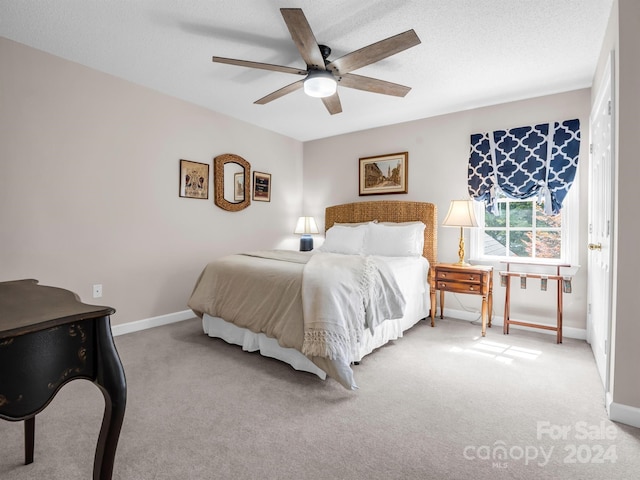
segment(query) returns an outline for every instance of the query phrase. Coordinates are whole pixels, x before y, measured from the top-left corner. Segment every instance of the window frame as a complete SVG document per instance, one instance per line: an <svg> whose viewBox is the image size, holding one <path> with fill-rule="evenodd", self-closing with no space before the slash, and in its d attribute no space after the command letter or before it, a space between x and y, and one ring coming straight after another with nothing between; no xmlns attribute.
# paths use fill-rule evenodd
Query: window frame
<svg viewBox="0 0 640 480"><path fill-rule="evenodd" d="M566 196L560 213L561 217L561 255L559 259L523 257L514 257L490 255L485 255L483 250L484 246L485 216L485 202L474 200L474 212L479 226L470 230L470 251L472 260L480 262L520 262L546 264L561 264L578 265L579 215L579 182L579 168L573 183ZM536 201L536 196L523 201ZM512 199L519 202L523 200Z"/></svg>

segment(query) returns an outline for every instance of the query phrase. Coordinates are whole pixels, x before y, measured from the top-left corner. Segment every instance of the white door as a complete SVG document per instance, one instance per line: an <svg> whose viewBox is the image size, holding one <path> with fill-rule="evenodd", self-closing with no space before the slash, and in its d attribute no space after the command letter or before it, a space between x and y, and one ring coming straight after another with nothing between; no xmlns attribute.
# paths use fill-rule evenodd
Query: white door
<svg viewBox="0 0 640 480"><path fill-rule="evenodd" d="M591 139L589 173L589 216L588 294L588 309L587 338L591 346L606 393L610 390L609 381L609 339L611 328L611 241L613 229L612 220L613 205L612 194L613 167L612 158L613 133L612 70L612 56L611 54L591 113L590 124Z"/></svg>

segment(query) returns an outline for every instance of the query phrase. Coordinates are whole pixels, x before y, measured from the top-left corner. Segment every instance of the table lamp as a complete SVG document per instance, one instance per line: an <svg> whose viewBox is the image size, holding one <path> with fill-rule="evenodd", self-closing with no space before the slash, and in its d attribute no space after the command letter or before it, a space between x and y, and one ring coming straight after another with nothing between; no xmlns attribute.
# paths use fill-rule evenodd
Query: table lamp
<svg viewBox="0 0 640 480"><path fill-rule="evenodd" d="M475 217L472 200L452 200L447 215L442 224L444 226L460 227L460 233L459 248L458 252L459 256L459 260L456 265L466 266L470 265L464 259L465 254L464 247L464 243L463 228L468 227L477 227L478 225Z"/></svg>
<svg viewBox="0 0 640 480"><path fill-rule="evenodd" d="M317 225L314 218L309 216L303 217L305 216L298 218L297 224L294 231L295 234L301 234L300 245L300 251L309 251L313 250L313 239L311 234L317 234L319 233Z"/></svg>

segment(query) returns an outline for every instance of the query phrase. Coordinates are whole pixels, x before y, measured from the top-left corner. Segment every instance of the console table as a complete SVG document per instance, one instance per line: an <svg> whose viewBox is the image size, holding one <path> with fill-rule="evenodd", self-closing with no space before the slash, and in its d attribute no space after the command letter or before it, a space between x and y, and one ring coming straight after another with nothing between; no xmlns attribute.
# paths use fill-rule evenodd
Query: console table
<svg viewBox="0 0 640 480"><path fill-rule="evenodd" d="M0 281L0 418L12 421L24 420L25 438L25 465L34 461L35 416L47 406L61 387L73 379L80 378L91 380L102 391L105 401L105 408L95 454L93 473L93 480L110 480L112 476L115 454L126 406L126 382L123 368L112 338L109 316L116 311L109 307L82 304L75 294L63 289L38 285L38 280Z"/></svg>

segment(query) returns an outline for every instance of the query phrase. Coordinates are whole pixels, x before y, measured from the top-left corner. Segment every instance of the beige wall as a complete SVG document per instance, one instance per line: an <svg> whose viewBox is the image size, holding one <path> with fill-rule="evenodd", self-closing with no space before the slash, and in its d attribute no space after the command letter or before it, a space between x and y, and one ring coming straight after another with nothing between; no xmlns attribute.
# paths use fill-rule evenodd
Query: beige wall
<svg viewBox="0 0 640 480"><path fill-rule="evenodd" d="M621 0L620 5L620 15L618 77L618 133L617 218L617 290L615 300L617 306L616 349L616 360L614 366L614 402L640 407L640 383L636 366L640 364L640 351L637 346L640 335L640 324L637 320L640 309L640 302L638 273L640 265L637 240L640 233L637 208L640 203L640 190L637 185L640 180L640 164L639 160L640 144L640 56L637 49L640 44L640 2L629 0Z"/></svg>
<svg viewBox="0 0 640 480"><path fill-rule="evenodd" d="M205 262L220 255L241 250L297 245L298 240L292 233L302 202L302 143L195 106L13 42L0 37L0 277L0 281L34 277L44 284L59 286L76 292L84 302L114 306L113 325L187 310L186 301ZM273 189L270 203L253 202L248 209L233 214L214 206L211 191L209 200L184 199L178 196L179 158L211 164L213 156L234 152L249 161L254 169L272 174ZM103 298L93 300L91 293L95 283L103 284Z"/></svg>
<svg viewBox="0 0 640 480"><path fill-rule="evenodd" d="M609 52L614 51L614 122L616 129L614 152L614 249L611 353L611 399L614 404L611 408L612 417L635 418L635 425L640 427L640 385L637 368L640 363L640 350L637 343L640 338L640 323L637 316L640 311L639 281L637 273L640 267L637 238L640 234L637 207L640 203L640 190L637 185L640 178L640 163L637 156L640 151L640 57L637 52L640 41L640 3L635 0L618 0L614 4L594 81L594 87L599 84ZM636 409L631 411L627 408L617 409L619 405Z"/></svg>
<svg viewBox="0 0 640 480"><path fill-rule="evenodd" d="M314 215L323 223L325 205L372 199L431 201L437 205L440 223L445 217L451 199L467 198L467 169L471 134L544 122L577 118L581 120L582 132L579 171L584 171L573 188L578 188L582 204L586 206L588 147L588 124L590 105L590 88L576 91L466 111L304 143L304 209L306 213ZM365 197L358 197L358 158L391 153L409 151L409 179L408 194ZM535 284L526 290L513 289L511 313L512 318L555 324L556 313L555 288L542 293ZM580 242L579 262L582 266L574 279L572 294L565 295L564 324L568 333L584 338L586 325L586 242ZM438 257L441 262L457 262L459 230L455 228L438 227ZM450 308L475 313L479 308L478 298L466 295L456 295L458 302L448 295L447 304ZM501 324L504 307L504 290L496 275L494 308L497 322ZM586 240L586 208L580 212L579 228ZM496 271L504 268L504 264L495 264ZM467 251L470 246L467 234Z"/></svg>

